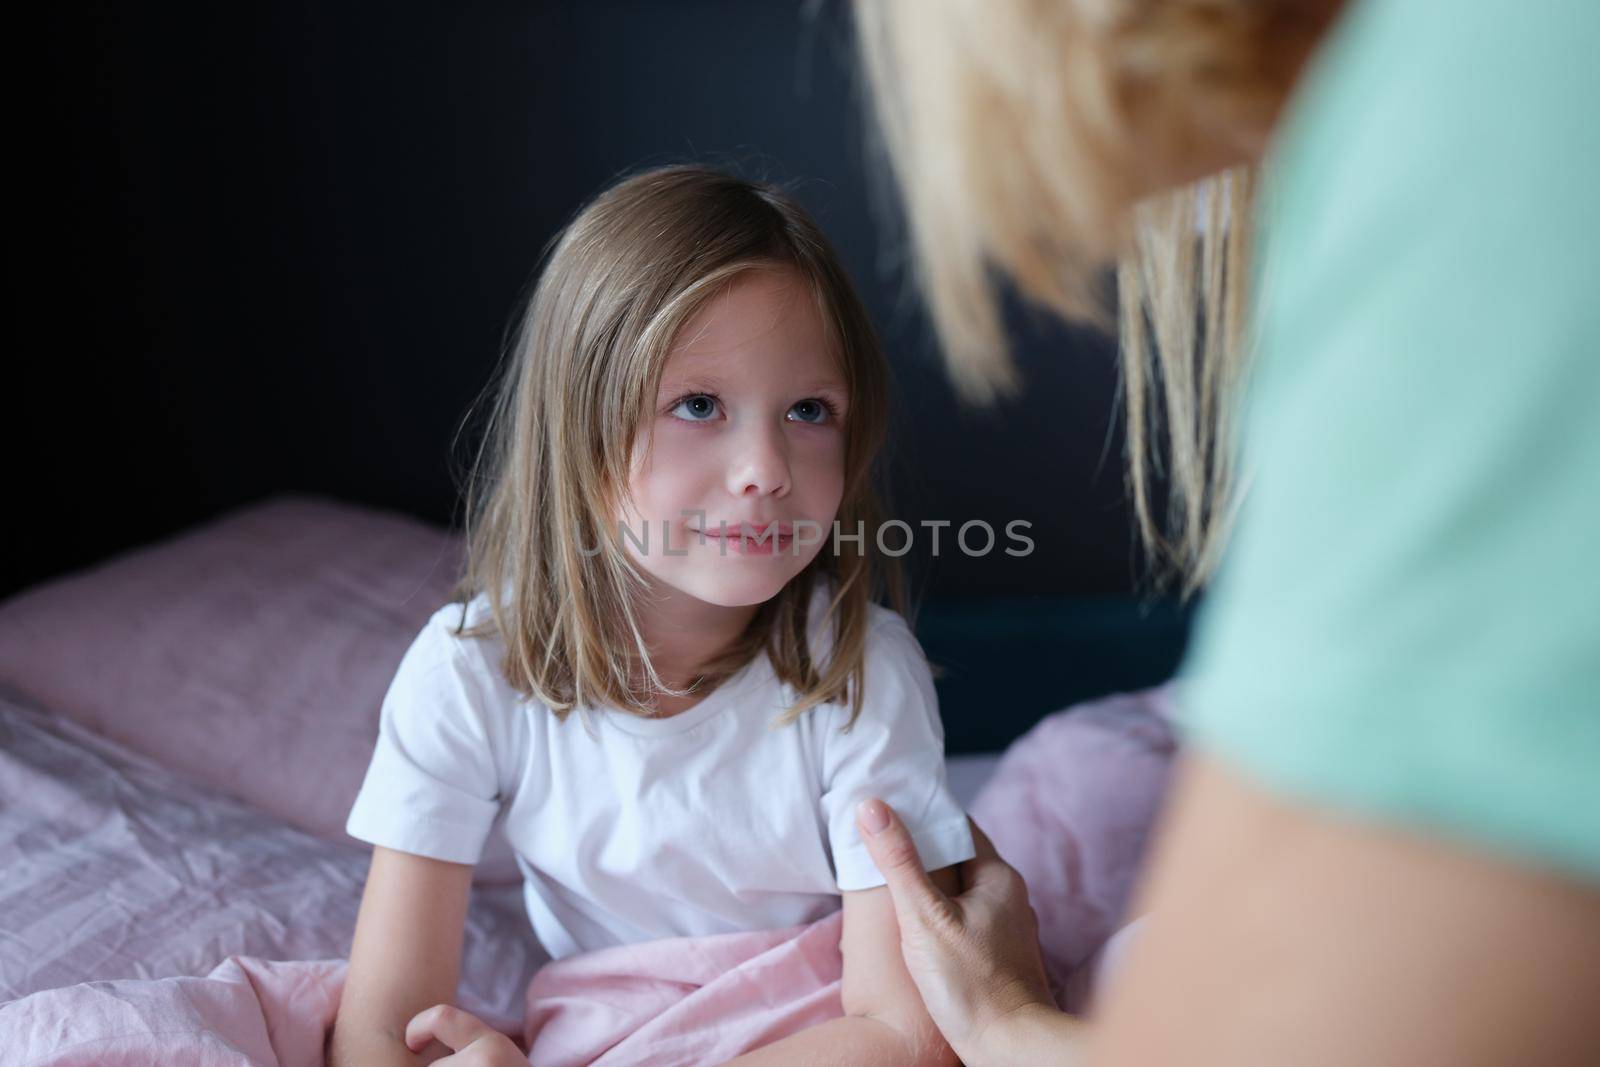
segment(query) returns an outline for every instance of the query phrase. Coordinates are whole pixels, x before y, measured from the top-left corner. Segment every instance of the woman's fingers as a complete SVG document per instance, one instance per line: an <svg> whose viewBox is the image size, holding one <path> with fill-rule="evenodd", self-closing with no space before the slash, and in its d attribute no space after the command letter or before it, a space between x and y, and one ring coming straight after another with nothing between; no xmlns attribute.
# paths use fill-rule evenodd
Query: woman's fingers
<svg viewBox="0 0 1600 1067"><path fill-rule="evenodd" d="M857 811L863 841L887 883L898 919L906 965L938 1030L967 1062L979 1061L978 1046L994 1021L1032 1004L1054 1008L1037 940L1037 927L1021 876L1000 857L988 837L972 822L975 857L961 867L965 890L956 897L945 896L926 874L908 830L888 806L875 799L864 802Z"/></svg>
<svg viewBox="0 0 1600 1067"><path fill-rule="evenodd" d="M438 1040L454 1051L460 1051L482 1036L497 1032L470 1013L448 1004L437 1004L415 1015L407 1024L405 1038L406 1046L414 1052L419 1051L433 1040Z"/></svg>
<svg viewBox="0 0 1600 1067"><path fill-rule="evenodd" d="M898 916L903 923L909 917L930 915L935 908L948 907L948 900L929 878L908 830L883 800L872 798L862 802L856 811L862 839L875 864L886 880Z"/></svg>

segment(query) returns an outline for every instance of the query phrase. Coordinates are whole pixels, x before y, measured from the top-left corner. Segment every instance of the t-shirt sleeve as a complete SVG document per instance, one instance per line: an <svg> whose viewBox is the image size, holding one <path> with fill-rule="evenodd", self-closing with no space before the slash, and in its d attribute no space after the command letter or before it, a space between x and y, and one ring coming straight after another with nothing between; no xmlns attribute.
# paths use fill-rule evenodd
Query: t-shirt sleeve
<svg viewBox="0 0 1600 1067"><path fill-rule="evenodd" d="M481 684L472 661L459 648L442 616L436 616L419 634L402 659L382 704L377 745L345 827L350 836L387 848L455 863L476 864L499 811L499 785Z"/></svg>
<svg viewBox="0 0 1600 1067"><path fill-rule="evenodd" d="M967 816L947 786L943 748L944 737L930 667L909 628L898 615L888 615L873 627L866 648L864 699L860 715L848 732L840 732L849 715L849 704L829 705L830 719L825 723L822 806L839 889L848 892L886 884L861 840L856 825L856 806L872 795L885 800L911 832L926 870L934 870L971 859L975 853Z"/></svg>
<svg viewBox="0 0 1600 1067"><path fill-rule="evenodd" d="M1600 7L1584 4L1523 6L1498 2L1462 6L1441 22L1428 4L1362 4L1295 115L1264 220L1259 361L1246 418L1244 466L1249 485L1228 557L1200 615L1181 690L1189 738L1281 791L1365 817L1419 828L1600 879L1600 320L1600 125L1593 120Z"/></svg>

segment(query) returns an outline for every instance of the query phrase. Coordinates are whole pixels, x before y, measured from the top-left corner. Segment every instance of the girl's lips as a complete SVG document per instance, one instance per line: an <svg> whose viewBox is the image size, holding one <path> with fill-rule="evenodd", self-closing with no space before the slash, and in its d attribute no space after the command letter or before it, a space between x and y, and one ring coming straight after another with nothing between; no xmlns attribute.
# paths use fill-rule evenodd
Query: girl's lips
<svg viewBox="0 0 1600 1067"><path fill-rule="evenodd" d="M721 522L707 526L706 533L711 534L755 538L776 536L793 537L793 527L791 523L773 522L760 523L744 522Z"/></svg>
<svg viewBox="0 0 1600 1067"><path fill-rule="evenodd" d="M747 531L742 537L738 529L730 527L725 538L718 529L692 530L709 541L716 543L723 555L729 552L753 556L769 556L789 549L793 541L792 534L770 531L760 538Z"/></svg>

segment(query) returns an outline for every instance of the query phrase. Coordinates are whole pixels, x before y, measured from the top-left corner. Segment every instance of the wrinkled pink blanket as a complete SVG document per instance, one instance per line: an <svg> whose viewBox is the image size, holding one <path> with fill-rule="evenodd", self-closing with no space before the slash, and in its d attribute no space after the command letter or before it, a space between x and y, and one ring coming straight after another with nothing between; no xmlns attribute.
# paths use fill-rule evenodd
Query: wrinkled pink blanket
<svg viewBox="0 0 1600 1067"><path fill-rule="evenodd" d="M1123 927L1128 896L1160 801L1175 744L1168 720L1170 693L1156 690L1110 698L1049 716L1010 749L971 808L1003 855L1025 875L1038 918L1046 964L1063 1008L1081 1010L1138 927ZM839 912L810 926L622 946L545 965L527 988L522 1042L540 1066L592 1063L602 1065L716 1063L839 1015ZM236 954L206 975L90 982L39 991L0 1006L0 1061L6 1066L321 1065L324 1042L343 985L343 961L271 962ZM512 945L487 924L474 946L485 971L513 954ZM25 737L14 724L10 741Z"/></svg>
<svg viewBox="0 0 1600 1067"><path fill-rule="evenodd" d="M674 939L610 948L552 963L537 973L528 990L525 1035L531 1062L547 1067L594 1063L606 1067L630 1064L716 1064L842 1014L839 997L841 912L810 924L781 930Z"/></svg>
<svg viewBox="0 0 1600 1067"><path fill-rule="evenodd" d="M840 1015L840 912L812 924L781 930L666 940L602 950L546 965L529 986L522 1043L539 1067L715 1064ZM233 956L204 977L101 981L42 991L0 1007L1 1060L24 1067L314 1067L323 1063L324 1039L337 1010L345 969L344 961L275 962Z"/></svg>

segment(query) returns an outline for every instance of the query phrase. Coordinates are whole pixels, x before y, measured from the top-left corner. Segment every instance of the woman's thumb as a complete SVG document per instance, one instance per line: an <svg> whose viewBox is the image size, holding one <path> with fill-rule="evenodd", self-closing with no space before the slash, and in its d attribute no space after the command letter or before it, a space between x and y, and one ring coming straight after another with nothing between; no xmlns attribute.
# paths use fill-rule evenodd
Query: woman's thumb
<svg viewBox="0 0 1600 1067"><path fill-rule="evenodd" d="M885 880L901 921L913 914L922 915L941 901L942 893L933 883L924 868L910 833L885 802L874 797L862 802L856 810L862 841Z"/></svg>

